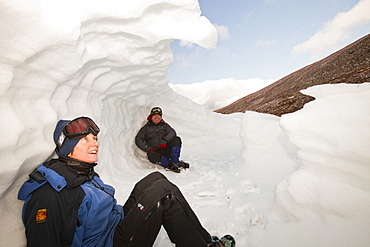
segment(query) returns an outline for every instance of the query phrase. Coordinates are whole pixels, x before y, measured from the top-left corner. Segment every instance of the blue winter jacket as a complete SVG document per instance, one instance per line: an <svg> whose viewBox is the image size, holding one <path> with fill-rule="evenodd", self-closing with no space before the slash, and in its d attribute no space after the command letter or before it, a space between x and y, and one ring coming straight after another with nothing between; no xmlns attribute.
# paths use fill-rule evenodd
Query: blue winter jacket
<svg viewBox="0 0 370 247"><path fill-rule="evenodd" d="M103 183L96 173L92 172L89 176L83 174L79 174L65 163L58 160L52 160L51 162L42 164L37 167L30 180L25 182L19 191L18 198L25 201L23 208L22 217L26 229L27 245L31 246L113 246L113 239L115 228L122 219L124 214L122 206L118 205L114 195L115 191L113 187Z"/></svg>

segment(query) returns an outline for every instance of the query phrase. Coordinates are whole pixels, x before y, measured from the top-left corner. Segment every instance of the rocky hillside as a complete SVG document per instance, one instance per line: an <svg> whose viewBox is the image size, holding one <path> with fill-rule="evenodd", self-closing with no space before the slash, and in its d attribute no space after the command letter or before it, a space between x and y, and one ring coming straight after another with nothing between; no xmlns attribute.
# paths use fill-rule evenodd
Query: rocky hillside
<svg viewBox="0 0 370 247"><path fill-rule="evenodd" d="M214 111L216 112L226 114L238 112L253 111L271 114L279 116L296 111L302 108L305 103L314 100L314 98L300 93L300 90L316 85L323 84L348 83L357 83L370 82L370 33L364 37L323 59L305 67L254 93L246 96L223 108Z"/></svg>

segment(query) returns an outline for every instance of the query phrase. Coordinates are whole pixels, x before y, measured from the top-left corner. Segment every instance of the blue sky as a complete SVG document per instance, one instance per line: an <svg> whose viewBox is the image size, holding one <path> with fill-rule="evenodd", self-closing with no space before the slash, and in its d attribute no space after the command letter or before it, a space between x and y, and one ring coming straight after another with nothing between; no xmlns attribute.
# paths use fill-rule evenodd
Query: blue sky
<svg viewBox="0 0 370 247"><path fill-rule="evenodd" d="M218 0L199 0L202 15L207 17L217 28L219 37L216 49L208 50L197 45L184 46L178 41L171 42L171 47L174 53L174 64L170 67L168 75L171 83L189 83L226 78L245 79L256 78L277 80L301 68L325 57L369 33L370 33L370 0Z"/></svg>

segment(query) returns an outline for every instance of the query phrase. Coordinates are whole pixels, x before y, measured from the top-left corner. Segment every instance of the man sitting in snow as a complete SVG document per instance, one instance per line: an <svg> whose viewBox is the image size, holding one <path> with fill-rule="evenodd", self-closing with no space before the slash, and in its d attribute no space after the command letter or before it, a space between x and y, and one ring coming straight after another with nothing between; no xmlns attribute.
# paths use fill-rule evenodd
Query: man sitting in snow
<svg viewBox="0 0 370 247"><path fill-rule="evenodd" d="M162 109L159 107L153 107L147 119L149 121L140 129L135 138L135 142L138 147L142 150L146 152L148 157L149 161L155 164L158 164L165 168L175 172L180 172L180 168L189 168L189 164L181 160L179 160L182 142L179 136L177 136L175 130L167 123L163 120L162 115Z"/></svg>
<svg viewBox="0 0 370 247"><path fill-rule="evenodd" d="M57 124L54 134L54 140L59 158L50 160L38 166L30 175L30 179L24 183L19 192L18 198L25 201L22 213L23 222L26 229L27 246L41 247L60 246L94 246L103 247L119 246L148 247L152 246L161 227L163 225L173 243L180 247L230 247L235 246L235 241L229 234L220 239L211 236L202 226L179 189L162 174L158 172L151 173L136 184L124 206L117 205L114 197L115 189L109 185L105 185L93 168L97 165L99 146L97 136L100 130L92 119L85 117L80 117L71 121L67 120L60 120Z"/></svg>

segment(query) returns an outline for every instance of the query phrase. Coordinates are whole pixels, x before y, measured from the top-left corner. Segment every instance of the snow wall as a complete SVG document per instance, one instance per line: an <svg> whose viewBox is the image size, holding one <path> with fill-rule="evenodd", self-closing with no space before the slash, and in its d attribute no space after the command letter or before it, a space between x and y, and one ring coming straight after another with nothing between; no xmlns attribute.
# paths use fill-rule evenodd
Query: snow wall
<svg viewBox="0 0 370 247"><path fill-rule="evenodd" d="M217 41L217 33L215 28L206 18L201 16L198 0L185 0L87 1L42 1L32 0L27 2L21 1L1 2L0 71L1 78L0 87L0 133L3 138L0 144L1 179L0 184L0 218L7 223L2 225L0 231L1 246L22 246L25 242L23 225L20 220L22 202L16 199L18 190L36 164L40 164L51 156L54 145L51 137L56 122L60 119L71 119L83 115L93 118L102 129L99 139L101 145L98 171L107 183L115 184L115 180L122 180L122 175L129 176L133 169L147 165L140 161L140 156L134 146L134 136L144 121L152 106L161 106L170 122L172 117L182 120L182 125L193 125L222 132L226 134L239 131L228 126L227 118L216 119L216 114L175 93L168 85L167 70L172 63L173 57L170 47L171 40L179 39L193 43L208 49L214 48ZM165 106L171 101L171 107Z"/></svg>

